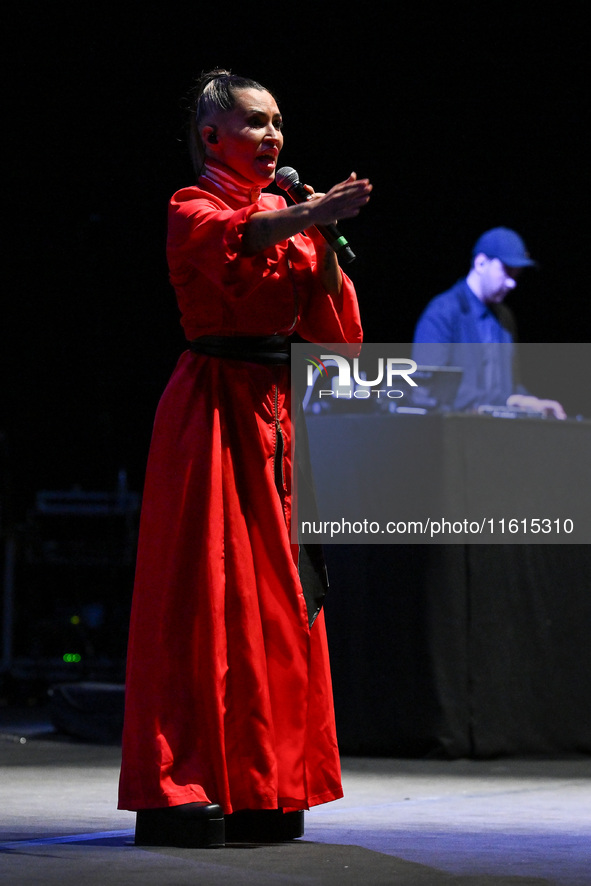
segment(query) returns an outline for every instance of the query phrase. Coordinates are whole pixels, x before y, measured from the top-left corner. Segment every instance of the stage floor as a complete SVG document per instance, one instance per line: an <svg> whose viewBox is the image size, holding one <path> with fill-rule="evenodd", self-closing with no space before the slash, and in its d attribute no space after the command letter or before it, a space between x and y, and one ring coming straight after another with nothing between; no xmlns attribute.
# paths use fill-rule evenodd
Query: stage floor
<svg viewBox="0 0 591 886"><path fill-rule="evenodd" d="M591 886L591 757L585 756L562 759L499 759L490 761L345 758L343 762L344 799L307 812L305 837L290 844L238 846L206 850L133 847L134 813L116 810L119 747L89 744L58 734L41 712L6 708L0 711L0 880L7 884L66 886L156 886L272 884L295 886L355 886L455 884L469 886L556 884L563 886Z"/></svg>

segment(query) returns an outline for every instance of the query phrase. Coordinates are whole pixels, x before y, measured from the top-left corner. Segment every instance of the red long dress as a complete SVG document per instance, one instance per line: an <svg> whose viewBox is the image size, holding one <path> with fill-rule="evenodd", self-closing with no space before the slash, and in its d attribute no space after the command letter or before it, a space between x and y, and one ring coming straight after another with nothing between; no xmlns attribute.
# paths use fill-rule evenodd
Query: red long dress
<svg viewBox="0 0 591 886"><path fill-rule="evenodd" d="M119 808L135 810L204 801L220 804L226 814L243 809L304 809L342 796L325 626L321 612L310 629L297 567L298 547L290 542L291 496L291 435L289 369L185 352L181 356L157 409L146 474L129 640ZM308 341L360 342L362 336L355 290L346 275L338 303L329 296L312 273L316 254L311 240L300 234L251 258L240 255L240 239L251 213L286 206L283 197L263 194L258 202L243 206L214 185L204 181L175 194L170 203L168 260L187 339L204 335L259 336L297 332ZM282 492L275 486L276 418L284 435Z"/></svg>

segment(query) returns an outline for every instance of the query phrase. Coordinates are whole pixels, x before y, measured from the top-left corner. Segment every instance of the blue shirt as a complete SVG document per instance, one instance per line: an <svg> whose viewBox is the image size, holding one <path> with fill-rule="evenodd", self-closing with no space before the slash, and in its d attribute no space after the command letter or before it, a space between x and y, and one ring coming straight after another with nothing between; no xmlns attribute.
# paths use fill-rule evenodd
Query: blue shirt
<svg viewBox="0 0 591 886"><path fill-rule="evenodd" d="M504 405L511 394L523 390L515 381L514 370L515 351L514 344L515 326L511 312L502 304L490 307L479 300L470 289L465 279L461 279L450 289L432 299L421 315L416 325L412 355L419 365L442 366L460 366L464 373L454 404L446 404L457 410L470 410L482 405Z"/></svg>

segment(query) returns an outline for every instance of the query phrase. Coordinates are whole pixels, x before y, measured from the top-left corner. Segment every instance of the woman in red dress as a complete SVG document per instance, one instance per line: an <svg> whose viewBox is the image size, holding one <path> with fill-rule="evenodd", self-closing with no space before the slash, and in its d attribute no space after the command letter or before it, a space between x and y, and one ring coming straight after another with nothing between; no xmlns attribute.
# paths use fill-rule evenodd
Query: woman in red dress
<svg viewBox="0 0 591 886"><path fill-rule="evenodd" d="M303 810L342 796L323 611L308 613L300 575L300 550L290 537L292 493L289 338L292 332L309 341L361 343L362 335L355 289L315 226L356 216L369 197L371 184L354 176L302 204L287 206L283 196L262 193L273 181L283 140L281 115L273 95L257 83L220 70L202 76L194 92L192 148L199 182L176 193L170 203L167 257L189 349L182 354L158 406L146 473L130 630L119 808L137 810L136 843L143 845L215 846L229 841L289 839L303 834Z"/></svg>

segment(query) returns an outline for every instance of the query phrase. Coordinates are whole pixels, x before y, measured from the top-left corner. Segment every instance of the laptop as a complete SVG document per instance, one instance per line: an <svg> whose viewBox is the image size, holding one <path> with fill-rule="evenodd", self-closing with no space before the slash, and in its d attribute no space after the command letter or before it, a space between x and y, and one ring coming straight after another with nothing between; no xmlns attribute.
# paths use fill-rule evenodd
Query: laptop
<svg viewBox="0 0 591 886"><path fill-rule="evenodd" d="M463 375L463 368L456 366L447 366L443 367L426 365L419 365L412 375L413 380L418 384L413 388L410 398L410 406L397 408L397 412L406 412L418 414L447 411L452 410Z"/></svg>

